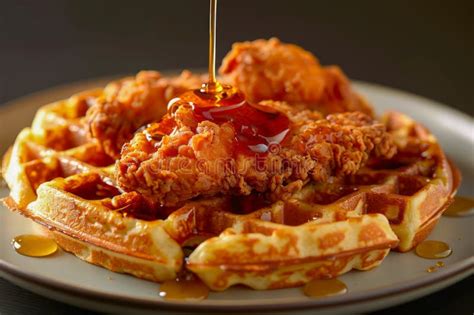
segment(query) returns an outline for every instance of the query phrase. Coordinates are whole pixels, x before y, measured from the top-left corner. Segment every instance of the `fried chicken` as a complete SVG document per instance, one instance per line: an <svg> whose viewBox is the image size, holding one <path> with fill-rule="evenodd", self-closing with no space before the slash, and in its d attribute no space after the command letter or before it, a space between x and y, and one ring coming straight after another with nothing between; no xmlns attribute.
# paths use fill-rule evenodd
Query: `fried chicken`
<svg viewBox="0 0 474 315"><path fill-rule="evenodd" d="M295 45L281 43L278 39L273 38L269 40L257 40L252 42L236 43L224 59L220 70L224 80L232 84L245 94L248 100L254 102L265 100L278 100L285 101L300 110L307 108L317 110L325 114L359 110L372 116L372 108L358 95L352 91L348 80L338 67L322 67L312 54ZM90 136L98 140L107 154L115 159L119 158L122 145L131 139L136 130L150 122L159 120L165 114L168 101L188 90L198 88L205 80L205 76L194 75L185 70L179 77L166 78L156 71L142 71L134 77L110 83L104 90L103 95L95 100L95 104L88 109L85 120Z"/></svg>
<svg viewBox="0 0 474 315"><path fill-rule="evenodd" d="M281 42L274 37L269 40L258 40L233 44L232 49L225 57L219 70L224 80L242 91L249 101L256 102L263 100L274 100L285 101L300 108L308 108L320 111L325 114L352 111L360 111L372 116L372 108L364 99L353 91L347 78L338 66L322 67L314 55L298 46Z"/></svg>
<svg viewBox="0 0 474 315"><path fill-rule="evenodd" d="M396 149L389 134L385 130L384 126L362 112L355 112L329 115L325 119L317 113L307 110L298 112L284 103L267 101L264 105L285 112L289 116L291 132L282 145L273 148L263 155L253 155L235 151L236 131L231 121L218 124L208 120L197 121L192 109L188 107L178 107L174 117L174 127L170 133L154 138L155 130L164 128L159 124L167 124L171 118L167 117L163 122L151 124L145 131L136 133L133 139L123 147L121 158L116 163L117 182L126 191L137 191L153 201L166 206L177 205L187 200L200 196L210 196L222 194L247 195L253 192L265 193L269 198L275 200L280 199L299 189L308 181L324 182L330 178L353 174L361 168L370 156L392 157Z"/></svg>
<svg viewBox="0 0 474 315"><path fill-rule="evenodd" d="M183 71L180 76L169 78L162 77L159 72L151 71L141 71L136 76L113 82L107 85L102 96L96 99L94 104L87 110L85 122L90 132L90 136L99 140L105 152L110 156L116 159L120 156L120 151L124 143L130 140L136 130L147 123L161 119L166 112L167 104L169 100L190 89L199 88L204 81L204 77L194 75L187 71Z"/></svg>

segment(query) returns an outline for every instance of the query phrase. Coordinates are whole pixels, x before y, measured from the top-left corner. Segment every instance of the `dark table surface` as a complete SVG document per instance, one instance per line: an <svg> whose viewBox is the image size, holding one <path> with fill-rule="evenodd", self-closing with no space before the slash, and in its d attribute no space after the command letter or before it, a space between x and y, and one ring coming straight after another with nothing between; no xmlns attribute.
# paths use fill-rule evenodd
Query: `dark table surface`
<svg viewBox="0 0 474 315"><path fill-rule="evenodd" d="M233 42L276 36L284 41L296 43L315 53L323 64L339 64L350 77L403 89L438 101L469 114L474 115L472 86L473 28L473 1L331 1L228 0L219 2L218 37L218 60L222 58ZM136 1L49 0L45 1L0 1L0 104L29 93L60 84L95 77L135 72L141 69L155 69L162 70L206 67L207 49L208 0ZM416 301L382 311L383 314L418 313L441 314L472 314L474 310L474 276L441 291ZM83 310L44 298L0 280L0 314L33 314L37 313L80 314Z"/></svg>

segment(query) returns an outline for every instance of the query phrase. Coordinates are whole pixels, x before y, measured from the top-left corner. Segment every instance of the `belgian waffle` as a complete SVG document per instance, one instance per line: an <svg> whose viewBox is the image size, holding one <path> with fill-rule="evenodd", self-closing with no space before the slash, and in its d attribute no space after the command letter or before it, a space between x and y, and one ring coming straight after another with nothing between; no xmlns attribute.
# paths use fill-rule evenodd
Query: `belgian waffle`
<svg viewBox="0 0 474 315"><path fill-rule="evenodd" d="M157 216L148 210L142 196L135 192L124 192L115 184L111 160L94 140L89 139L81 122L89 103L101 91L89 91L43 107L38 112L31 127L23 130L3 159L3 173L12 193L4 200L6 205L50 229L52 235L61 247L82 259L115 271L158 282L175 278L180 271L188 270L196 274L213 290L222 290L234 284L243 284L256 289L280 288L301 285L312 279L335 277L352 269L367 270L379 265L392 248L403 252L411 249L428 235L451 200L459 182L458 172L448 161L433 135L418 123L401 113L388 113L381 119L394 137L400 152L390 160L371 161L355 175L321 184L310 183L286 200L259 206L258 195L246 198L216 197L190 201L181 207L167 210L167 215ZM196 247L186 259L183 248Z"/></svg>

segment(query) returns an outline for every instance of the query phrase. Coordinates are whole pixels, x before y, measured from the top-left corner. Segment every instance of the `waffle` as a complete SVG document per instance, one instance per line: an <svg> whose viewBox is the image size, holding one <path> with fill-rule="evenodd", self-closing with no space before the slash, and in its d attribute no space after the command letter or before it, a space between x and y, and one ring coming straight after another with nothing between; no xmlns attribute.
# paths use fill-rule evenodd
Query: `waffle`
<svg viewBox="0 0 474 315"><path fill-rule="evenodd" d="M104 154L99 144L87 138L87 131L81 121L92 101L100 94L102 90L94 90L78 94L68 99L43 106L37 112L31 127L25 128L20 132L13 146L8 150L3 159L3 175L10 189L10 195L20 208L25 208L28 204L36 199L36 190L40 184L59 176L66 177L75 173L93 169L101 173L105 167L112 164L113 160Z"/></svg>
<svg viewBox="0 0 474 315"><path fill-rule="evenodd" d="M392 248L403 252L411 249L428 235L451 200L459 182L459 174L449 162L432 134L410 118L400 113L387 113L382 120L394 137L400 152L391 160L372 160L355 175L321 184L310 183L287 199L268 204L261 204L258 194L243 198L227 197L204 198L187 202L183 207L166 209L160 217L148 209L142 196L135 192L123 192L114 181L112 161L94 140L88 139L81 120L91 101L101 91L89 91L43 107L38 112L31 127L21 131L12 147L3 158L3 173L12 193L3 201L10 208L49 228L53 237L62 248L84 260L117 272L128 273L141 278L159 282L174 278L184 270L191 271L202 279L211 289L219 291L236 284L243 284L255 289L268 289L297 286L316 278L332 278L353 269L368 270L380 264ZM187 248L193 248L192 253L186 258Z"/></svg>

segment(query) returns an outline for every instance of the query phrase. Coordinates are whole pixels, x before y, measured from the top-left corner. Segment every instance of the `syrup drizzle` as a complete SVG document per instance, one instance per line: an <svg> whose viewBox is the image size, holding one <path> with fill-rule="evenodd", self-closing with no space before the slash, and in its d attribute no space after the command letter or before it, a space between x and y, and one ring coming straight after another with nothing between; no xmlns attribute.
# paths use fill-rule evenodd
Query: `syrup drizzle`
<svg viewBox="0 0 474 315"><path fill-rule="evenodd" d="M474 199L469 197L456 196L453 202L443 214L444 216L457 217L462 217L472 215L474 215Z"/></svg>
<svg viewBox="0 0 474 315"><path fill-rule="evenodd" d="M163 135L170 134L176 125L171 122L177 109L182 106L191 108L198 123L205 120L214 122L218 124L229 123L233 126L235 132L234 147L235 151L240 153L263 154L273 150L272 146L280 145L286 138L289 133L289 120L287 116L267 106L258 105L247 102L242 94L233 87L217 82L215 72L216 38L216 22L217 0L210 0L209 39L209 80L199 89L186 92L168 103L168 115L155 127L148 128L145 133L148 140L159 140ZM178 152L167 152L171 156Z"/></svg>
<svg viewBox="0 0 474 315"><path fill-rule="evenodd" d="M335 278L333 279L322 279L314 280L306 284L303 289L304 294L309 297L318 298L344 294L347 293L347 286L341 281Z"/></svg>
<svg viewBox="0 0 474 315"><path fill-rule="evenodd" d="M58 247L55 241L51 239L44 236L28 234L16 236L12 241L12 245L16 252L20 254L25 256L36 257L41 257L48 256L53 254L57 251Z"/></svg>
<svg viewBox="0 0 474 315"><path fill-rule="evenodd" d="M214 87L216 83L215 67L216 45L216 26L217 0L210 0L209 28L209 66L208 64L209 79L208 86Z"/></svg>
<svg viewBox="0 0 474 315"><path fill-rule="evenodd" d="M250 104L244 98L242 94L227 86L223 85L221 94L216 95L210 94L207 90L203 92L204 89L186 92L178 98L171 101L169 105L171 112L175 111L179 106L188 106L193 110L195 118L199 122L206 120L214 122L217 124L231 123L235 131L234 150L240 153L255 153L260 154L272 151L274 146L280 145L286 138L289 133L289 120L287 116L272 109L264 106Z"/></svg>
<svg viewBox="0 0 474 315"><path fill-rule="evenodd" d="M425 240L416 246L415 253L419 256L423 258L432 259L436 259L445 258L452 254L452 250L448 244L444 242L431 240Z"/></svg>

